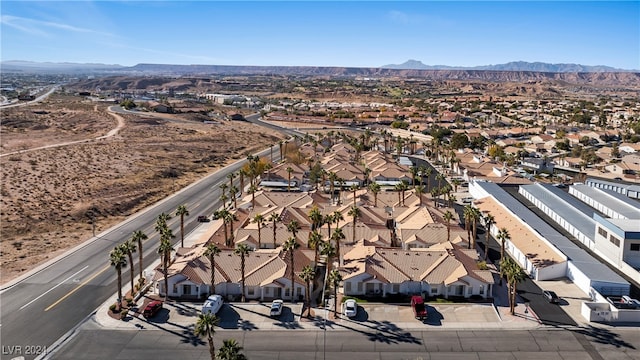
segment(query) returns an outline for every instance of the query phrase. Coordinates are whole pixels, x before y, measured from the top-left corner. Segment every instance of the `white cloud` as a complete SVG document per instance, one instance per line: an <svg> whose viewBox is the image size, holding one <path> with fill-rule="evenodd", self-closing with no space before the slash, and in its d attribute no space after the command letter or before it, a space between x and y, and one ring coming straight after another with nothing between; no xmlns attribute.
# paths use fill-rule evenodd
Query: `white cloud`
<svg viewBox="0 0 640 360"><path fill-rule="evenodd" d="M66 24L47 21L43 21L9 15L2 15L0 19L0 23L18 30L36 35L45 36L51 36L50 32L46 30L54 29L63 30L63 31L79 33L98 34L102 35L113 36L112 34L74 26Z"/></svg>

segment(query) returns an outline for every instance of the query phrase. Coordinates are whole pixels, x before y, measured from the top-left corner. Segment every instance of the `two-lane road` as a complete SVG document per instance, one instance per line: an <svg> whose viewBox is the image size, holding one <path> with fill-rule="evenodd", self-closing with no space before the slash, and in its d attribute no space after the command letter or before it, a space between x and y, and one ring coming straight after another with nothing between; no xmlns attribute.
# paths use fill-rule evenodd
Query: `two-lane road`
<svg viewBox="0 0 640 360"><path fill-rule="evenodd" d="M24 348L38 346L49 347L91 313L116 291L116 272L108 263L109 252L117 245L130 238L132 233L137 230L143 230L150 238L143 243L145 266L157 259L158 235L154 230L157 215L163 212L173 215L168 224L176 235L174 243L180 241L180 217L173 216L177 207L185 204L191 215L185 218L185 233L189 233L198 225L197 216L203 214L210 215L221 206L219 199L221 194L220 183L228 183L227 174L239 170L245 160L241 160L195 183L173 195L136 214L85 243L83 247L69 253L62 258L22 280L5 286L0 294L1 314L0 341L2 345L1 359L12 359L15 355L10 354L10 350L18 346ZM123 285L129 282L129 267L123 273ZM137 275L138 263L138 254L134 254L134 264ZM267 149L257 155L268 156L271 150ZM27 355L25 359L36 358ZM274 154L279 150L275 145Z"/></svg>

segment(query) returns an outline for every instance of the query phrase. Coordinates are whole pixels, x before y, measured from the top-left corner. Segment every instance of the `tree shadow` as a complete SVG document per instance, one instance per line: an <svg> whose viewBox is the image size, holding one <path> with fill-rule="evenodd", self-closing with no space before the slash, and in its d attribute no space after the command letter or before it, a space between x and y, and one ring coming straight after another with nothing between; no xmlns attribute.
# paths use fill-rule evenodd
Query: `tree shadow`
<svg viewBox="0 0 640 360"><path fill-rule="evenodd" d="M295 315L289 307L283 306L282 314L276 319L280 321L273 324L280 327L286 329L303 329L299 322L295 320Z"/></svg>
<svg viewBox="0 0 640 360"><path fill-rule="evenodd" d="M613 345L617 348L623 348L636 349L633 345L619 338L619 335L614 333L607 329L596 327L590 325L585 328L581 328L572 330L574 332L584 335L590 341L595 342L601 344Z"/></svg>

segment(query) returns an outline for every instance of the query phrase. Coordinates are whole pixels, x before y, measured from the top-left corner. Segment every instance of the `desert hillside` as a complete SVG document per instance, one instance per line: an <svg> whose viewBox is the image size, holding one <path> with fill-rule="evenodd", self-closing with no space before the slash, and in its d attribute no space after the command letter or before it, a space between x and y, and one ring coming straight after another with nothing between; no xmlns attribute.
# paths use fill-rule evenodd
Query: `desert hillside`
<svg viewBox="0 0 640 360"><path fill-rule="evenodd" d="M77 97L54 95L44 103L27 107L2 109L2 144L0 154L1 182L0 217L2 273L0 281L4 283L22 272L68 248L91 237L90 213L97 215L97 232L108 228L126 217L232 161L277 142L282 136L246 122L223 122L205 125L195 114L175 115L172 120L128 115L123 116L124 127L113 136L105 139L18 153L16 151L24 150L102 136L118 126L118 119L107 111L106 105L97 105Z"/></svg>

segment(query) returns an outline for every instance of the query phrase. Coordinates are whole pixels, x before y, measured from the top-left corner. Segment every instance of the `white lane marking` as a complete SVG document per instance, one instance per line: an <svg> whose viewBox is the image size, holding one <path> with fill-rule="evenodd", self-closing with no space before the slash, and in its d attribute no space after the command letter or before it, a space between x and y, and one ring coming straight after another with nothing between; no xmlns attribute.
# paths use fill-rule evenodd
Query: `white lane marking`
<svg viewBox="0 0 640 360"><path fill-rule="evenodd" d="M86 266L70 276L69 277L50 289L39 296L28 303L22 306L19 310L21 310L25 308L31 304L55 289L67 281L71 279L81 272L87 269L88 265Z"/></svg>

